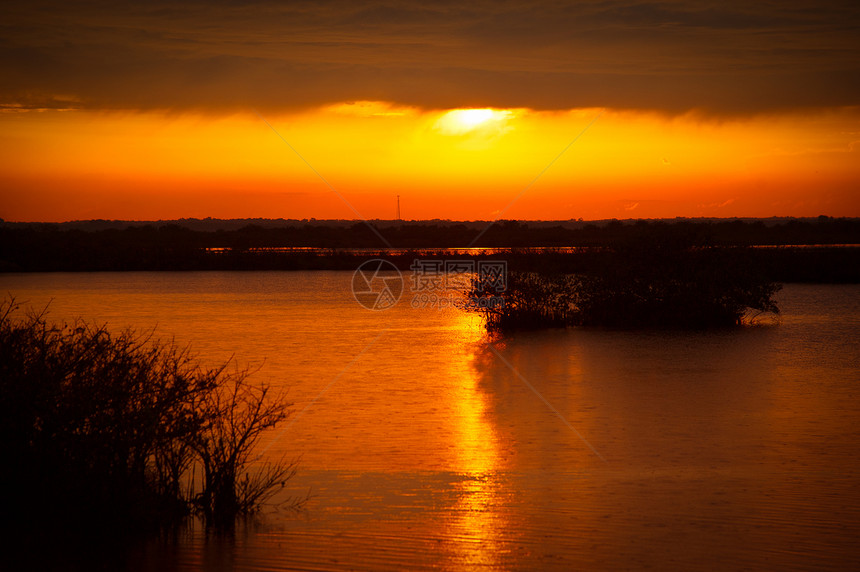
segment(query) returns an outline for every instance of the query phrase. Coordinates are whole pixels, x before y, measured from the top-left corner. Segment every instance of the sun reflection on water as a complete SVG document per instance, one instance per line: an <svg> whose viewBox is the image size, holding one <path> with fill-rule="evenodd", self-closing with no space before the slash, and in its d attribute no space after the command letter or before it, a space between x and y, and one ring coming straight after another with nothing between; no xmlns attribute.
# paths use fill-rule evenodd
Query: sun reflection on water
<svg viewBox="0 0 860 572"><path fill-rule="evenodd" d="M455 409L450 416L457 422L456 435L455 471L462 477L457 486L458 501L451 509L451 518L446 524L445 535L448 555L454 565L498 567L501 550L501 539L507 526L505 512L501 507L504 494L498 476L501 468L499 438L491 417L488 413L488 397L479 386L479 379L473 364L474 355L480 348L481 336L476 334L474 321L467 314L454 319L465 344L464 355L450 360L448 374L456 383L452 384L452 394L449 401Z"/></svg>

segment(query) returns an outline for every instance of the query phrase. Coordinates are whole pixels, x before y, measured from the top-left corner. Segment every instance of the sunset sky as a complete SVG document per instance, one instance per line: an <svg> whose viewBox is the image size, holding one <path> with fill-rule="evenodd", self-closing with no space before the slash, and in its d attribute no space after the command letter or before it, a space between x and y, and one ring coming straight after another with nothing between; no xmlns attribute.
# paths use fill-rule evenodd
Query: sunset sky
<svg viewBox="0 0 860 572"><path fill-rule="evenodd" d="M185 217L394 218L398 194L405 219L544 219L703 216L860 216L860 4L854 2L587 1L583 2L262 2L3 2L0 19L0 219L20 221L56 221L99 218L151 220Z"/></svg>

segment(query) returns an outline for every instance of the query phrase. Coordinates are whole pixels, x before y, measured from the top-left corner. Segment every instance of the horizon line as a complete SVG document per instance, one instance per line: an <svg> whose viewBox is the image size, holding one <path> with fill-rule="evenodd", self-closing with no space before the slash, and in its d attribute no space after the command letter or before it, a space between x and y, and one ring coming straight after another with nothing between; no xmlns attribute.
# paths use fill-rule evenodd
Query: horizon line
<svg viewBox="0 0 860 572"><path fill-rule="evenodd" d="M362 221L400 224L405 223L439 222L462 223L487 223L492 219L454 219L432 218L422 219L370 218L366 219L350 218L327 218L243 217L231 218L209 217L187 217L156 219L125 219L107 218L75 219L58 221L54 220L7 220L0 217L0 224L64 224L87 223L131 223L138 224L179 222L184 221L213 222L261 221L280 222L312 222L317 223L336 222L340 223L349 222L361 223ZM811 216L783 215L757 216L698 216L603 218L589 219L580 218L558 219L531 219L527 218L511 219L499 219L495 222L542 223L578 223L642 221L668 221L691 220L728 221L743 220L748 221L763 220L815 220L824 218L837 220L842 219L860 219L860 215L856 216L837 216L822 214Z"/></svg>

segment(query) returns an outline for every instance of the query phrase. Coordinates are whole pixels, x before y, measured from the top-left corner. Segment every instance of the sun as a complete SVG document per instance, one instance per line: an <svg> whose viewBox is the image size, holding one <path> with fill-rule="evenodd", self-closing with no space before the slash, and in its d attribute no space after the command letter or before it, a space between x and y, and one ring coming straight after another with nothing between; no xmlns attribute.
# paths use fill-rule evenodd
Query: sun
<svg viewBox="0 0 860 572"><path fill-rule="evenodd" d="M486 108L488 109L471 109L455 110L454 112L456 121L467 127L476 127L494 118L494 110Z"/></svg>
<svg viewBox="0 0 860 572"><path fill-rule="evenodd" d="M440 117L436 124L437 128L444 133L449 134L462 134L494 125L502 124L511 115L510 111L487 108L476 108L472 109L456 109L449 111Z"/></svg>

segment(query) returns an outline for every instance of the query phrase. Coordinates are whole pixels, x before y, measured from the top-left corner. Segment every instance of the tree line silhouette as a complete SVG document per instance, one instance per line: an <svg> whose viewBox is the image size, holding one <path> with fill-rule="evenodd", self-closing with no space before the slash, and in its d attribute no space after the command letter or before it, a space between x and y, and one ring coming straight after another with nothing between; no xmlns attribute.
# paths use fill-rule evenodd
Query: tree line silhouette
<svg viewBox="0 0 860 572"><path fill-rule="evenodd" d="M432 221L427 223L390 221L354 222L259 222L235 228L200 229L217 226L215 222L187 222L153 225L110 223L0 223L0 272L31 271L326 269L354 269L362 257L386 254L405 269L416 256L449 256L447 249L470 246L504 251L509 263L525 269L536 264L559 264L575 268L593 263L594 254L631 242L659 237L715 248L767 245L784 247L748 254L773 271L775 281L860 281L860 249L821 245L860 244L860 219L820 217L816 219L708 220L687 219L584 222L534 222L498 221L481 234L487 223ZM552 248L581 247L579 252L552 252ZM390 252L389 245L412 252ZM819 248L789 248L798 245L819 245ZM372 249L372 252L356 252L349 249ZM534 248L543 249L537 258ZM481 257L480 250L470 256Z"/></svg>

